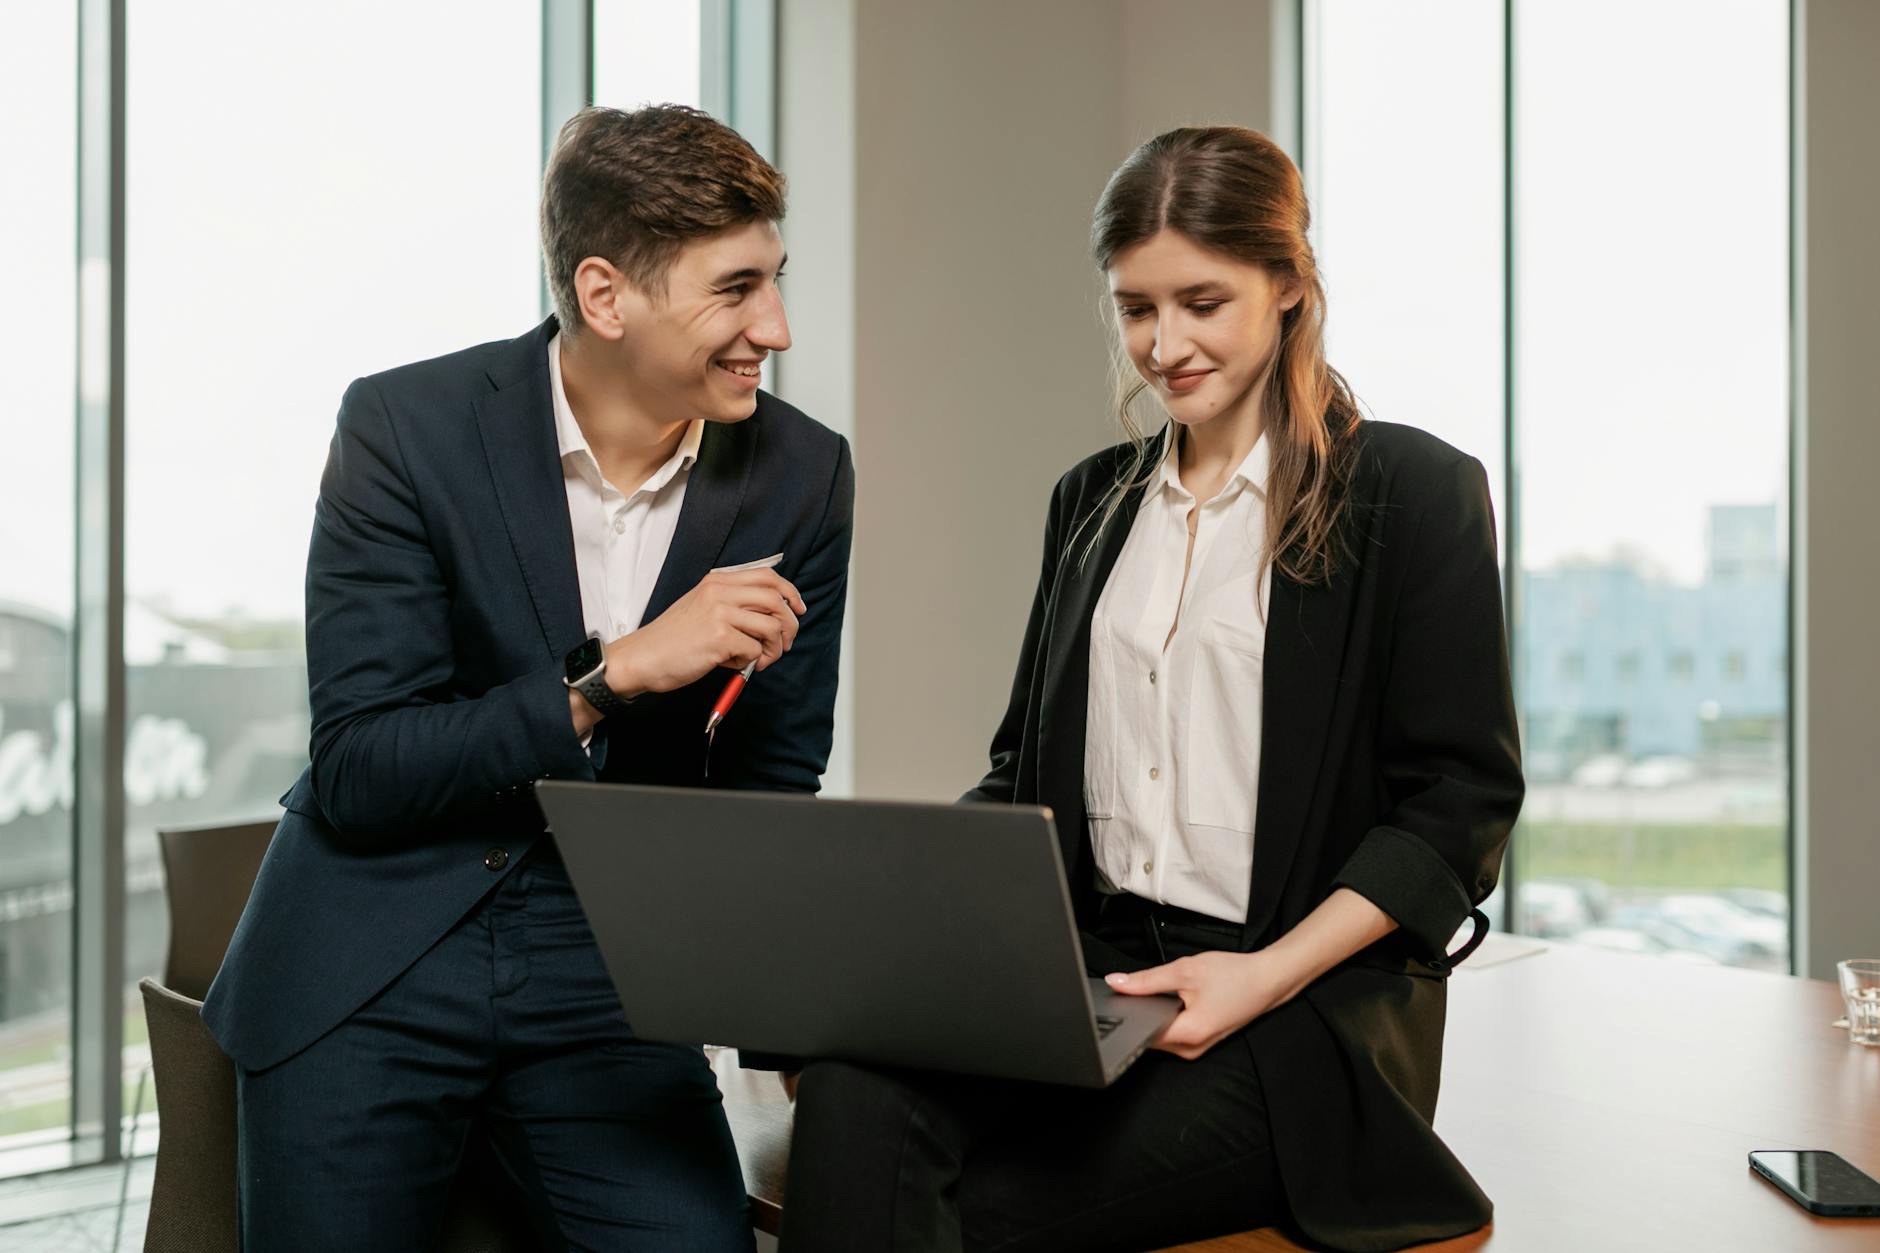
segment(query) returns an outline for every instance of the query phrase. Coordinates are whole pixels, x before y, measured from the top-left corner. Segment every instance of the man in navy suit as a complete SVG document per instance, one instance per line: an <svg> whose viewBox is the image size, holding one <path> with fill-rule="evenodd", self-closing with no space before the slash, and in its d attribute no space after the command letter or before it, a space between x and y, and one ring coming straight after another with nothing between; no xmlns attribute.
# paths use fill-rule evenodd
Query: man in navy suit
<svg viewBox="0 0 1880 1253"><path fill-rule="evenodd" d="M791 344L779 292L783 179L734 131L693 110L663 106L630 113L590 108L564 127L543 182L542 247L558 314L527 335L357 380L344 395L318 503L307 571L307 644L313 724L310 767L295 786L203 1018L239 1070L241 1223L247 1250L418 1250L433 1245L473 1125L513 1181L542 1247L696 1251L751 1248L743 1187L716 1085L700 1050L635 1038L530 792L541 777L814 792L829 753L852 516L853 477L847 441L757 388L762 361ZM759 672L707 752L707 713L730 672L754 661Z"/></svg>

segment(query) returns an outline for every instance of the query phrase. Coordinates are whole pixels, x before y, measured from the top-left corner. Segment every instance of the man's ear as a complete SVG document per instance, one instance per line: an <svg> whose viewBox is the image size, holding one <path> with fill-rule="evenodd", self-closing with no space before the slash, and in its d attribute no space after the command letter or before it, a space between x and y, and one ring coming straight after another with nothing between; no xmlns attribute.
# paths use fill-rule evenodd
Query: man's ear
<svg viewBox="0 0 1880 1253"><path fill-rule="evenodd" d="M589 331L605 340L619 340L626 334L627 303L643 298L631 284L624 273L603 257L592 256L579 263L573 277L574 291L579 312Z"/></svg>

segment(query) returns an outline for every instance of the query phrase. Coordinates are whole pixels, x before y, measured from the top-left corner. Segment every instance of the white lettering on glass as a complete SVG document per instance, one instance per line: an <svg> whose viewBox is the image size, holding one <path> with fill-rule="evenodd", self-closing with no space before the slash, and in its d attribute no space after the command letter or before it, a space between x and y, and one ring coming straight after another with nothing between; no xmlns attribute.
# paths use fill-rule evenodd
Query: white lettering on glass
<svg viewBox="0 0 1880 1253"><path fill-rule="evenodd" d="M70 701L55 706L50 745L42 732L31 730L8 731L5 709L0 706L0 826L24 816L40 816L56 808L69 810L73 803L74 716ZM129 804L144 805L167 800L200 798L209 787L207 742L181 719L144 715L132 720L125 749L124 787Z"/></svg>

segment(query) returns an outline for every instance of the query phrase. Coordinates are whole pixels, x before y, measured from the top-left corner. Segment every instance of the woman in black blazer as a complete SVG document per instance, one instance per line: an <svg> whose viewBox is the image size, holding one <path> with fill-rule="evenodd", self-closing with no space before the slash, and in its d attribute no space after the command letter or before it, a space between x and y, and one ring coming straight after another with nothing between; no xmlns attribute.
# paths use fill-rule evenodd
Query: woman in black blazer
<svg viewBox="0 0 1880 1253"><path fill-rule="evenodd" d="M1052 494L1040 577L1008 710L993 740L990 771L966 800L1052 807L1089 964L1122 992L1178 993L1185 1006L1153 1053L1100 1092L814 1063L801 1079L784 1225L784 1250L1145 1249L1280 1222L1335 1250L1383 1250L1469 1231L1490 1220L1491 1203L1433 1132L1452 938L1492 889L1523 794L1489 492L1481 464L1419 430L1361 419L1348 388L1323 359L1324 298L1306 236L1307 211L1296 167L1266 138L1234 127L1170 131L1144 145L1114 174L1097 208L1092 242L1116 300L1120 350L1136 376L1120 407L1133 439L1074 466ZM1151 389L1171 419L1155 437L1138 435L1130 403Z"/></svg>

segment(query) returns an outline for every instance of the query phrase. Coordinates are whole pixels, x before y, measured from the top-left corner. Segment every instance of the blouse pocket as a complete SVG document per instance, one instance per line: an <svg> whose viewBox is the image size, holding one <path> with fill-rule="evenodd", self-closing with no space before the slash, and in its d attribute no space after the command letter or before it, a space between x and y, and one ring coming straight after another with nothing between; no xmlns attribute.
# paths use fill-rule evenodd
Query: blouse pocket
<svg viewBox="0 0 1880 1253"><path fill-rule="evenodd" d="M1190 825L1221 828L1250 834L1254 831L1262 735L1264 655L1264 634L1229 620L1215 618L1202 623L1196 642L1185 731L1187 753L1184 765L1186 820Z"/></svg>

